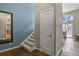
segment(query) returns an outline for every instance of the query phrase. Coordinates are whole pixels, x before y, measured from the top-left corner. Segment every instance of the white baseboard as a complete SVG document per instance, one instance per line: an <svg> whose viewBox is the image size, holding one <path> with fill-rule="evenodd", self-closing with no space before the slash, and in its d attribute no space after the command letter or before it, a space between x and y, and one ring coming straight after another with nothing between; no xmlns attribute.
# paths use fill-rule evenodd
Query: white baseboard
<svg viewBox="0 0 79 59"><path fill-rule="evenodd" d="M14 49L21 47L21 45L20 45L18 46L17 46L10 48L3 50L0 51L0 53L3 52L8 51Z"/></svg>
<svg viewBox="0 0 79 59"><path fill-rule="evenodd" d="M60 56L58 55L62 52L62 48L61 48L56 55L56 56Z"/></svg>
<svg viewBox="0 0 79 59"><path fill-rule="evenodd" d="M32 46L34 47L29 51L31 52L37 49L36 46Z"/></svg>
<svg viewBox="0 0 79 59"><path fill-rule="evenodd" d="M61 48L56 55L56 56L60 56L58 55L62 52L62 48ZM43 52L42 50L36 47L36 49Z"/></svg>
<svg viewBox="0 0 79 59"><path fill-rule="evenodd" d="M37 50L41 51L41 49L36 47Z"/></svg>
<svg viewBox="0 0 79 59"><path fill-rule="evenodd" d="M36 47L36 49L43 52L40 48Z"/></svg>
<svg viewBox="0 0 79 59"><path fill-rule="evenodd" d="M40 51L45 53L45 52L41 50L41 49L36 47L36 49Z"/></svg>

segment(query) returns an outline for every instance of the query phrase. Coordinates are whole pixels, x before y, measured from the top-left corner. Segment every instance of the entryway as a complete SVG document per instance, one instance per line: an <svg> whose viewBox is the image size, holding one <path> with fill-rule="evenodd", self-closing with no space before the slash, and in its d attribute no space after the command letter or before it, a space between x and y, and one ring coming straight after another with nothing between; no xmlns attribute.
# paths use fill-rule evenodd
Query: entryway
<svg viewBox="0 0 79 59"><path fill-rule="evenodd" d="M69 15L64 15L62 21L62 28L63 34L66 40L66 38L73 38L74 36L73 37L74 31L74 27L73 29L74 24L73 23L74 19L73 16Z"/></svg>

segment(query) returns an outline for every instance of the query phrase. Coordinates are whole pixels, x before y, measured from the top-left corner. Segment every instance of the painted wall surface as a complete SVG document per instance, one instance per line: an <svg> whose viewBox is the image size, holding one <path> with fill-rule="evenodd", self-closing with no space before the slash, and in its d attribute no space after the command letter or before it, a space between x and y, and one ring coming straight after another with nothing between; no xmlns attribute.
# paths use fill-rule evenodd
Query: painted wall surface
<svg viewBox="0 0 79 59"><path fill-rule="evenodd" d="M2 44L0 44L0 50L2 50L12 47L20 45L21 42L34 30L34 21L35 17L34 19L35 15L35 4L25 3L27 4L22 3L24 4L20 3L16 4L12 3L14 4L8 4L6 3L2 4L4 3L0 4L0 10L9 12L13 13L13 42L11 43L14 43L10 46L8 43Z"/></svg>
<svg viewBox="0 0 79 59"><path fill-rule="evenodd" d="M55 16L56 22L56 34L55 32L56 36L56 54L58 54L60 50L61 50L64 45L64 42L62 38L62 4L61 3L57 3L55 9L56 14L55 12L56 18Z"/></svg>

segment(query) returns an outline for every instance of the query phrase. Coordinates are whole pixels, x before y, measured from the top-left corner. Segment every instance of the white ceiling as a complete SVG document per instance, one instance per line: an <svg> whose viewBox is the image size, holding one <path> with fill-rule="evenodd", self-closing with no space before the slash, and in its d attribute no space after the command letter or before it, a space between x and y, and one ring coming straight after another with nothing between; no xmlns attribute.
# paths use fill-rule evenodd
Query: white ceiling
<svg viewBox="0 0 79 59"><path fill-rule="evenodd" d="M68 12L74 10L79 9L79 3L64 3L62 4L63 12Z"/></svg>

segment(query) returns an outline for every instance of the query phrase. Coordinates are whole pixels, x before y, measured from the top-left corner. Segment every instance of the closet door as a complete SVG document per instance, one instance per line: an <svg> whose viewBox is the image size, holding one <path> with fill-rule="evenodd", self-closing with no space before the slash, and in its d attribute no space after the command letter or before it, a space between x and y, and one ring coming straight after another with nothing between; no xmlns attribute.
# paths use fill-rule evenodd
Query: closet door
<svg viewBox="0 0 79 59"><path fill-rule="evenodd" d="M49 55L54 55L54 9L52 8L50 8L46 10L40 12L40 49Z"/></svg>

